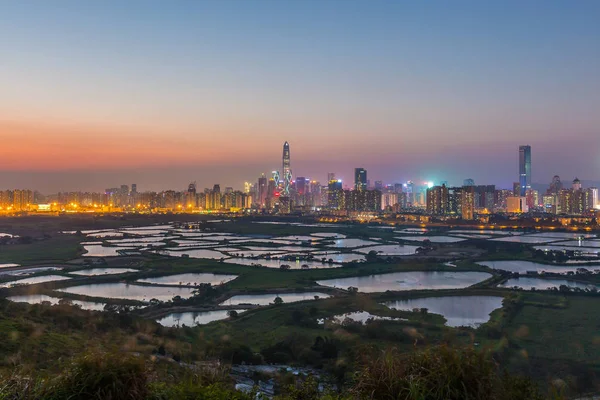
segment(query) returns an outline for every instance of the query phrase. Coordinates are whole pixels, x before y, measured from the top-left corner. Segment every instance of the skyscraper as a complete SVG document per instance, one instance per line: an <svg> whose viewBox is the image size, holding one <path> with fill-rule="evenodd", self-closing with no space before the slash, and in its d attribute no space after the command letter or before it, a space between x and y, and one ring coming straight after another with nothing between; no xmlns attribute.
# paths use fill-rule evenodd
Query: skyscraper
<svg viewBox="0 0 600 400"><path fill-rule="evenodd" d="M260 206L260 207L264 207L266 203L268 193L267 188L267 179L266 177L263 173L262 176L258 178L258 202Z"/></svg>
<svg viewBox="0 0 600 400"><path fill-rule="evenodd" d="M427 189L426 196L426 206L428 214L437 215L443 215L448 213L448 207L449 203L448 198L448 188L444 185L440 186L436 186Z"/></svg>
<svg viewBox="0 0 600 400"><path fill-rule="evenodd" d="M520 195L525 197L527 189L531 189L531 145L523 145L519 147L519 173Z"/></svg>
<svg viewBox="0 0 600 400"><path fill-rule="evenodd" d="M331 180L328 184L328 208L335 210L339 210L343 209L343 196L344 198L342 182L341 180Z"/></svg>
<svg viewBox="0 0 600 400"><path fill-rule="evenodd" d="M474 220L474 208L475 191L473 186L463 186L461 193L461 211L463 220Z"/></svg>
<svg viewBox="0 0 600 400"><path fill-rule="evenodd" d="M563 188L563 185L558 175L555 175L553 178L551 183L547 191L547 194L557 195Z"/></svg>
<svg viewBox="0 0 600 400"><path fill-rule="evenodd" d="M367 171L363 168L355 168L354 181L354 186L355 190L366 190L367 188Z"/></svg>
<svg viewBox="0 0 600 400"><path fill-rule="evenodd" d="M289 195L291 182L292 182L292 175L290 159L290 152L289 143L286 141L283 146L283 166L282 170L283 178L283 195Z"/></svg>
<svg viewBox="0 0 600 400"><path fill-rule="evenodd" d="M295 185L296 203L297 205L302 206L307 205L307 200L309 192L310 186L310 180L304 177L297 177L295 181Z"/></svg>
<svg viewBox="0 0 600 400"><path fill-rule="evenodd" d="M188 185L188 189L186 195L186 204L187 208L195 208L197 205L197 195L196 197L197 191L196 182L193 182Z"/></svg>

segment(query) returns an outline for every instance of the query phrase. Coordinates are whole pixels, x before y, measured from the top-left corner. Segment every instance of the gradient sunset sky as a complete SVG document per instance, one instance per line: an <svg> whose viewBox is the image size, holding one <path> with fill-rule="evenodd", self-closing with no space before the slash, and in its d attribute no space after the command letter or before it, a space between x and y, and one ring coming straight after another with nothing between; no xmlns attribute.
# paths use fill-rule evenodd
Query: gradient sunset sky
<svg viewBox="0 0 600 400"><path fill-rule="evenodd" d="M370 181L397 182L431 180L461 184L464 178L508 188L518 177L518 145L531 144L533 181L545 183L558 173L565 182L574 178L600 180L600 1L479 1L223 0L219 1L83 0L0 1L0 189L33 188L47 193L68 190L101 190L123 184L137 183L139 190L183 189L193 180L202 188L218 184L241 188L244 181L255 181L260 174L281 167L282 144L290 141L293 175L325 181L329 171L350 182L354 166L367 168Z"/></svg>

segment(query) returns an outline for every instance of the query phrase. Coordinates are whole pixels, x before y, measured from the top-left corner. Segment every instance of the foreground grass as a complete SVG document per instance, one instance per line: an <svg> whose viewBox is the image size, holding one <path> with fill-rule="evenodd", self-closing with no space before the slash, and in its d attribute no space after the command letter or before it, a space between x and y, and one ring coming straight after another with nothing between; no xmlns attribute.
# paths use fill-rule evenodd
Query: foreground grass
<svg viewBox="0 0 600 400"><path fill-rule="evenodd" d="M514 349L508 363L514 371L550 378L548 370L560 371L563 378L572 386L583 390L597 381L596 375L600 369L600 299L580 296L565 296L562 303L551 305L526 303L508 326L507 335L510 345Z"/></svg>
<svg viewBox="0 0 600 400"><path fill-rule="evenodd" d="M318 382L310 377L296 379L288 386L281 387L276 398L282 400L337 400L366 399L433 400L544 400L543 396L537 386L527 379L511 376L498 370L489 355L469 349L454 349L440 347L403 355L392 349L373 357L365 357L364 362L357 372L353 383L335 393L324 393L318 390ZM254 393L235 392L231 380L222 368L202 369L171 366L157 359L151 360L138 356L93 352L83 354L65 363L60 373L42 378L35 375L5 375L0 384L0 398L25 400L34 399L59 400L63 399L150 400L208 399L213 400L248 400L257 398Z"/></svg>

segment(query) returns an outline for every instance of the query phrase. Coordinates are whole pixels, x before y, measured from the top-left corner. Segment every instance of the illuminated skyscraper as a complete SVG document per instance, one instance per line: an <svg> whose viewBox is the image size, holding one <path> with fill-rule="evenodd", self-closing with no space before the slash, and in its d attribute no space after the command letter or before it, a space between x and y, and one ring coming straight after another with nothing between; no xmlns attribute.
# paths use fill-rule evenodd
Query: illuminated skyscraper
<svg viewBox="0 0 600 400"><path fill-rule="evenodd" d="M266 205L267 195L268 197L267 184L267 179L263 173L262 175L258 180L258 202L260 206L260 207L264 207Z"/></svg>
<svg viewBox="0 0 600 400"><path fill-rule="evenodd" d="M296 204L302 206L307 205L307 200L309 192L310 186L310 180L304 177L297 177L295 181L296 195Z"/></svg>
<svg viewBox="0 0 600 400"><path fill-rule="evenodd" d="M436 186L427 189L426 194L426 206L428 214L437 215L443 215L448 213L448 207L449 203L448 194L448 188L444 185L440 186Z"/></svg>
<svg viewBox="0 0 600 400"><path fill-rule="evenodd" d="M520 195L525 197L527 189L531 189L531 146L527 145L523 145L519 147L519 173Z"/></svg>
<svg viewBox="0 0 600 400"><path fill-rule="evenodd" d="M461 211L463 220L474 220L474 209L475 191L473 186L463 186L461 193Z"/></svg>
<svg viewBox="0 0 600 400"><path fill-rule="evenodd" d="M292 182L292 175L290 159L290 151L289 144L286 140L283 147L283 166L282 170L283 178L283 195L289 195L291 182Z"/></svg>
<svg viewBox="0 0 600 400"><path fill-rule="evenodd" d="M598 206L599 193L598 188L594 187L589 187L591 188L586 189L586 207L589 211L589 209L597 208Z"/></svg>
<svg viewBox="0 0 600 400"><path fill-rule="evenodd" d="M331 180L328 184L328 208L335 210L340 210L344 208L344 197L342 184L342 180Z"/></svg>
<svg viewBox="0 0 600 400"><path fill-rule="evenodd" d="M363 168L355 168L354 181L354 189L357 190L367 190L367 171Z"/></svg>
<svg viewBox="0 0 600 400"><path fill-rule="evenodd" d="M189 208L195 208L197 205L197 191L196 182L193 182L188 185L188 189L186 195L186 207Z"/></svg>

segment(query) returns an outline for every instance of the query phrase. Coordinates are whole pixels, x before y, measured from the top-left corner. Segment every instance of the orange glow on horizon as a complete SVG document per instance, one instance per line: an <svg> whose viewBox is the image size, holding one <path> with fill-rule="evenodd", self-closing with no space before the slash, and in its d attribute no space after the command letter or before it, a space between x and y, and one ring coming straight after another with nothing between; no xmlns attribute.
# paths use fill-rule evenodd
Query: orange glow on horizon
<svg viewBox="0 0 600 400"><path fill-rule="evenodd" d="M65 124L33 123L17 123L0 120L0 130L2 141L0 148L0 169L9 170L55 170L78 169L113 169L117 168L218 163L233 158L245 161L267 152L264 146L249 147L247 142L231 141L226 134L199 133L191 134L176 134L168 129L158 130L127 127L106 127Z"/></svg>

